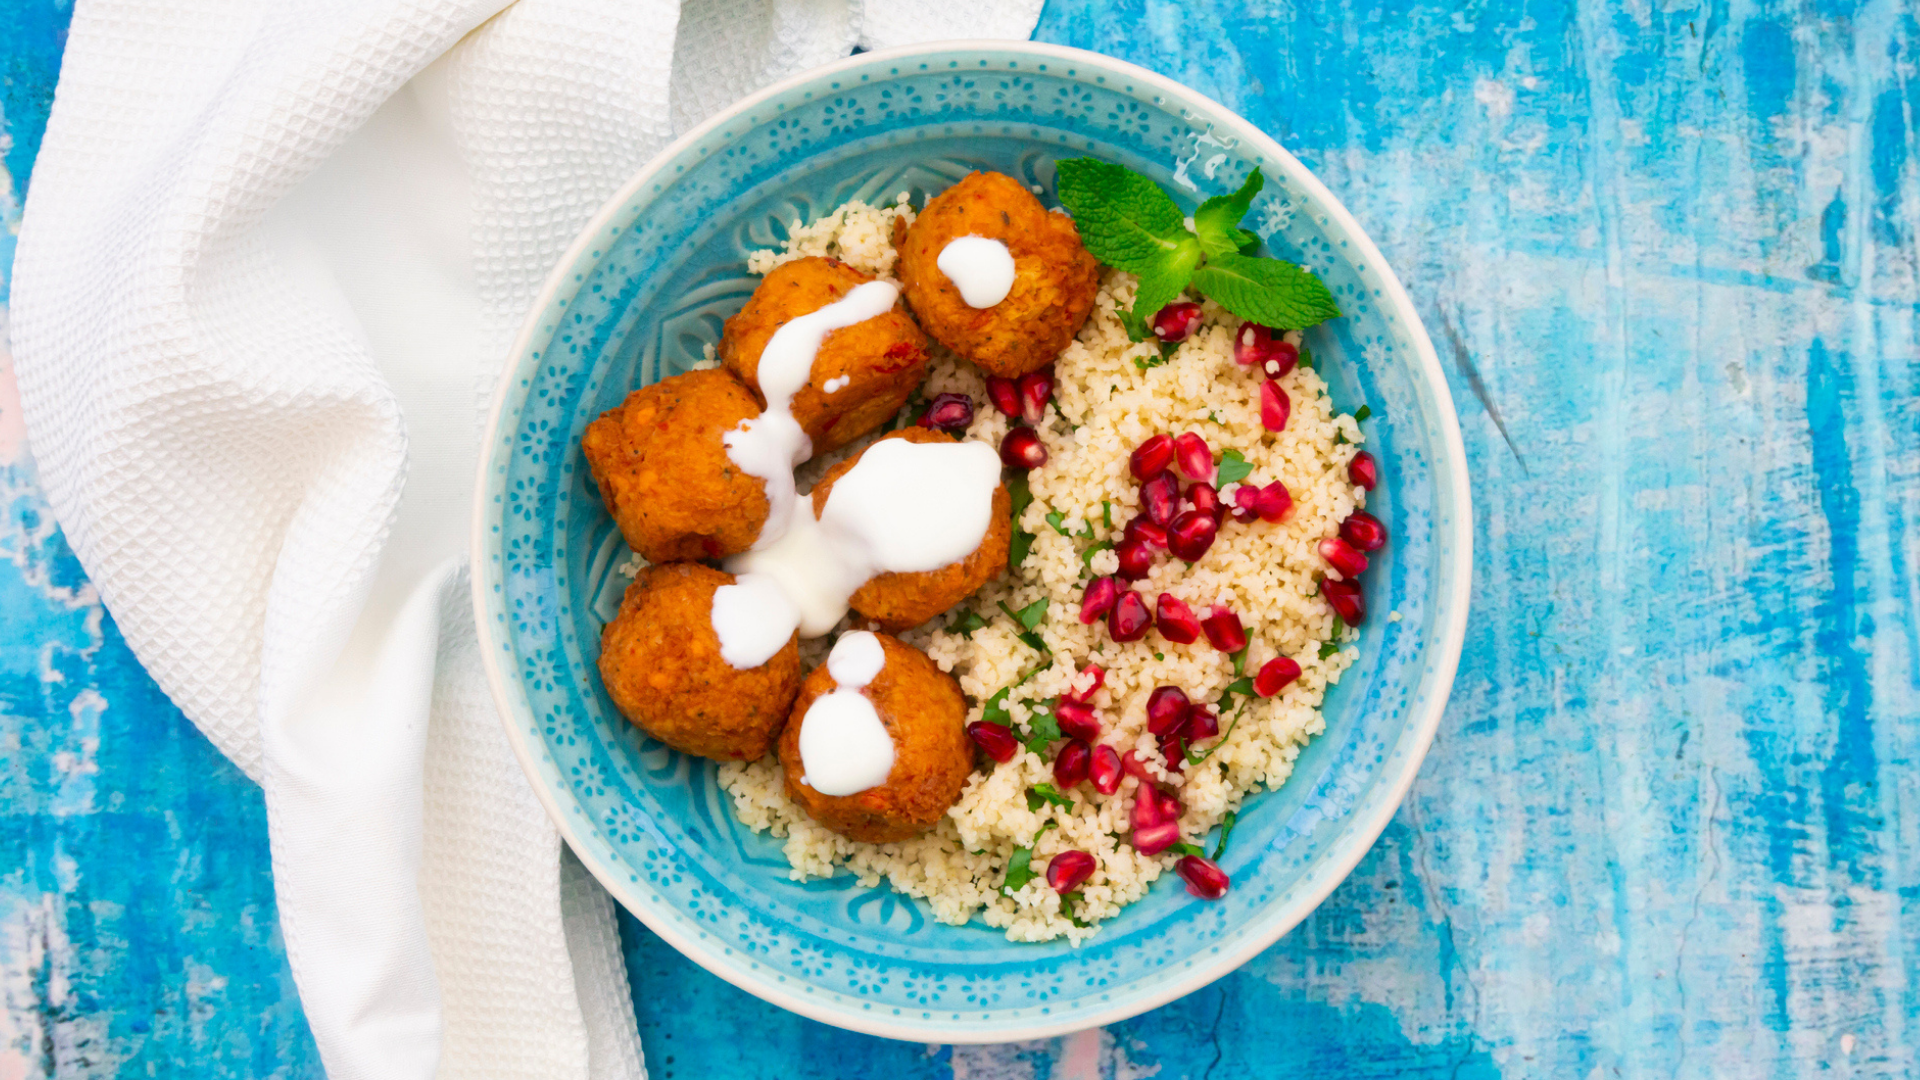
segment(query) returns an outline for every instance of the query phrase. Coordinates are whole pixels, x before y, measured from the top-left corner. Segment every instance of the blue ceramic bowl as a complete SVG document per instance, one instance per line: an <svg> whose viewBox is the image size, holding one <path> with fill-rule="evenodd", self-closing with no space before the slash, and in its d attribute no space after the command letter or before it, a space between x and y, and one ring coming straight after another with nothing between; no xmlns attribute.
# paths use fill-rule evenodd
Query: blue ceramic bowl
<svg viewBox="0 0 1920 1080"><path fill-rule="evenodd" d="M670 146L601 211L557 267L525 325L498 390L484 449L473 541L474 591L483 652L511 740L535 789L573 849L612 894L660 936L715 974L785 1008L842 1027L928 1043L1038 1038L1126 1018L1198 988L1247 960L1301 920L1354 866L1395 812L1435 731L1464 637L1471 560L1468 480L1455 415L1433 349L1407 297L1373 245L1330 193L1272 139L1216 103L1150 72L1090 53L1028 43L958 43L866 54L778 85L740 103ZM595 492L577 447L585 424L631 391L695 362L756 285L743 266L748 251L776 244L789 225L857 196L877 204L909 189L918 202L975 169L997 169L1051 190L1056 159L1086 154L1148 173L1189 205L1234 189L1255 165L1269 178L1248 219L1272 251L1317 270L1347 315L1308 336L1341 409L1372 406L1367 432L1384 481L1369 503L1394 538L1367 577L1373 612L1360 637L1361 658L1325 700L1327 730L1302 753L1289 783L1248 803L1224 863L1235 885L1222 902L1196 903L1171 875L1084 946L1013 944L989 927L940 925L922 903L840 877L795 884L778 842L736 824L710 762L685 757L642 736L614 710L594 672L601 626L617 609L627 551Z"/></svg>

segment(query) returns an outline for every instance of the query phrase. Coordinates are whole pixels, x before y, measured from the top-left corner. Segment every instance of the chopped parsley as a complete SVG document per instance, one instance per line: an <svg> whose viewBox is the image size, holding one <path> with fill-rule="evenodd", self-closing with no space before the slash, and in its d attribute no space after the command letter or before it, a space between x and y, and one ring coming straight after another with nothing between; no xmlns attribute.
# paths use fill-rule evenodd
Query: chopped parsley
<svg viewBox="0 0 1920 1080"><path fill-rule="evenodd" d="M987 620L974 611L968 610L948 628L953 631L969 637L979 629L987 625Z"/></svg>
<svg viewBox="0 0 1920 1080"><path fill-rule="evenodd" d="M1038 812L1043 806L1052 805L1071 810L1074 805L1073 798L1060 792L1056 786L1050 783L1042 783L1029 788L1025 794L1030 812Z"/></svg>
<svg viewBox="0 0 1920 1080"><path fill-rule="evenodd" d="M1054 712L1055 699L1048 699L1030 705L1031 714L1028 723L1029 733L1024 742L1028 749L1041 755L1051 743L1063 737Z"/></svg>
<svg viewBox="0 0 1920 1080"><path fill-rule="evenodd" d="M1237 812L1230 811L1224 816L1220 829L1221 829L1218 841L1212 856L1213 861L1218 862L1222 857L1227 848L1229 838L1237 822Z"/></svg>
<svg viewBox="0 0 1920 1080"><path fill-rule="evenodd" d="M1031 867L1033 851L1030 847L1020 847L1015 849L1008 863L1001 891L1004 895L1011 895L1026 885L1039 875Z"/></svg>
<svg viewBox="0 0 1920 1080"><path fill-rule="evenodd" d="M1218 483L1221 487L1244 480L1253 471L1253 467L1238 449L1228 449L1223 455L1217 469Z"/></svg>
<svg viewBox="0 0 1920 1080"><path fill-rule="evenodd" d="M1353 419L1357 422L1366 420L1372 415L1372 411L1368 405L1364 404L1353 414Z"/></svg>
<svg viewBox="0 0 1920 1080"><path fill-rule="evenodd" d="M1017 473L1005 482L1010 495L1012 531L1009 548L1009 569L1018 568L1030 552L1035 539L1034 535L1025 531L1019 524L1023 513L1033 500L1027 476L1023 473Z"/></svg>

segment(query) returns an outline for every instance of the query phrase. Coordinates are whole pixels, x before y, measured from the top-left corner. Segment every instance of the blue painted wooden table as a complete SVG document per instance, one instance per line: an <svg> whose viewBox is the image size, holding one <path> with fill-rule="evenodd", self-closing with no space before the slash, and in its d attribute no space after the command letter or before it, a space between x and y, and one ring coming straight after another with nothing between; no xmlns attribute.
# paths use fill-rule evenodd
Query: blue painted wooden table
<svg viewBox="0 0 1920 1080"><path fill-rule="evenodd" d="M1379 10L1335 1L1052 2L1037 36L1122 56L1182 80L1263 124L1320 175L1371 232L1424 310L1458 400L1477 492L1475 612L1447 722L1404 809L1357 871L1309 921L1238 973L1186 999L1111 1029L1028 1046L929 1048L849 1035L785 1014L703 974L628 919L622 928L652 1076L935 1077L1553 1076L1910 1075L1920 1068L1920 908L1905 909L1920 887L1920 640L1914 627L1920 580L1920 155L1920 24L1902 4L1400 2ZM110 1075L319 1076L275 928L261 799L145 679L46 513L6 377L0 381L0 1078ZM57 73L67 0L16 0L0 12L0 101L7 139L0 211L14 225Z"/></svg>

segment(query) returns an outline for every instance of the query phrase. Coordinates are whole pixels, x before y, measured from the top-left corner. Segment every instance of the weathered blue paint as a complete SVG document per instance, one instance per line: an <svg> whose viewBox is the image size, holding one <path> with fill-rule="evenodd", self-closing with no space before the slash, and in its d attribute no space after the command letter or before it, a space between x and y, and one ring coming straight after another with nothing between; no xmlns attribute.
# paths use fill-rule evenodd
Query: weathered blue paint
<svg viewBox="0 0 1920 1080"><path fill-rule="evenodd" d="M1037 36L1139 61L1217 97L1279 135L1366 223L1421 305L1454 381L1479 498L1475 615L1448 722L1406 807L1350 880L1296 932L1218 986L1110 1030L1024 1047L929 1048L844 1035L775 1010L701 973L629 920L622 926L654 1076L952 1077L1518 1076L1907 1075L1917 1071L1919 896L1920 637L1915 631L1920 502L1920 161L1915 155L1920 21L1900 4L1387 3L1103 0L1049 5ZM51 529L0 396L0 777L0 1075L318 1075L276 942L258 795L152 691ZM29 0L0 18L9 169L23 183L44 114L62 8Z"/></svg>

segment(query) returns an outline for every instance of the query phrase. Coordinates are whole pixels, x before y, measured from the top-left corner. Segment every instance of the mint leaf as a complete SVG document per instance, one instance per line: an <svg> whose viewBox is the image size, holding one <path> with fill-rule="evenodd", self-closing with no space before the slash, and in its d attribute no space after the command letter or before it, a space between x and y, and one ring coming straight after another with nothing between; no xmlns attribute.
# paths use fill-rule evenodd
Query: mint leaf
<svg viewBox="0 0 1920 1080"><path fill-rule="evenodd" d="M1080 917L1072 911L1070 905L1079 903L1085 899L1082 891L1076 890L1061 894L1061 911L1072 924L1080 928L1087 928L1093 925Z"/></svg>
<svg viewBox="0 0 1920 1080"><path fill-rule="evenodd" d="M1083 244L1099 261L1139 276L1153 272L1186 242L1192 242L1198 255L1198 244L1186 229L1184 215L1168 194L1149 179L1124 167L1086 157L1057 162L1057 196L1072 215Z"/></svg>
<svg viewBox="0 0 1920 1080"><path fill-rule="evenodd" d="M1165 306L1175 300L1194 275L1202 254L1201 242L1184 231L1183 224L1181 237L1176 241L1175 247L1150 267L1136 271L1139 280L1135 301L1131 309L1123 314L1123 321L1127 326L1131 340L1142 341L1150 336L1149 320Z"/></svg>
<svg viewBox="0 0 1920 1080"><path fill-rule="evenodd" d="M1046 514L1045 520L1059 534L1065 536L1073 535L1064 527L1064 514L1058 510Z"/></svg>
<svg viewBox="0 0 1920 1080"><path fill-rule="evenodd" d="M1321 644L1319 651L1319 658L1323 660L1330 658L1339 652L1342 646L1336 641L1330 640Z"/></svg>
<svg viewBox="0 0 1920 1080"><path fill-rule="evenodd" d="M1232 669L1235 675L1239 676L1243 675L1246 658L1251 644L1251 640L1239 650L1231 654L1233 664Z"/></svg>
<svg viewBox="0 0 1920 1080"><path fill-rule="evenodd" d="M1029 734L1024 741L1026 746L1036 754L1042 754L1051 743L1063 737L1053 710L1053 699L1042 702L1034 703L1031 707L1031 716L1028 722Z"/></svg>
<svg viewBox="0 0 1920 1080"><path fill-rule="evenodd" d="M1012 895L1039 875L1031 869L1032 849L1027 847L1021 847L1015 849L1009 861L1001 890L1003 894Z"/></svg>
<svg viewBox="0 0 1920 1080"><path fill-rule="evenodd" d="M1070 810L1074 807L1073 798L1060 792L1056 786L1050 783L1042 783L1028 789L1026 795L1030 812L1038 812L1042 807L1049 804Z"/></svg>
<svg viewBox="0 0 1920 1080"><path fill-rule="evenodd" d="M1103 520L1106 527L1110 529L1112 527L1111 504L1111 500L1103 500L1102 506L1103 510Z"/></svg>
<svg viewBox="0 0 1920 1080"><path fill-rule="evenodd" d="M1200 243L1207 255L1237 254L1260 241L1256 235L1237 226L1249 210L1253 198L1264 186L1264 177L1256 167L1238 191L1232 195L1212 197L1203 202L1194 215L1194 228Z"/></svg>
<svg viewBox="0 0 1920 1080"><path fill-rule="evenodd" d="M986 625L987 621L976 612L969 610L951 625L949 629L955 632L968 636Z"/></svg>
<svg viewBox="0 0 1920 1080"><path fill-rule="evenodd" d="M1218 485L1222 487L1228 484L1242 481L1253 471L1253 467L1238 449L1230 449L1224 452L1218 466Z"/></svg>
<svg viewBox="0 0 1920 1080"><path fill-rule="evenodd" d="M1237 812L1229 811L1224 817L1221 826L1221 830L1217 845L1211 857L1216 863L1220 860L1227 848L1228 840L1237 822Z"/></svg>
<svg viewBox="0 0 1920 1080"><path fill-rule="evenodd" d="M1329 289L1312 272L1278 259L1255 258L1236 254L1211 255L1207 264L1192 275L1192 284L1232 313L1250 321L1282 330L1306 328L1341 314Z"/></svg>
<svg viewBox="0 0 1920 1080"><path fill-rule="evenodd" d="M1183 841L1169 846L1166 850L1179 854L1205 857L1204 849L1192 843Z"/></svg>

